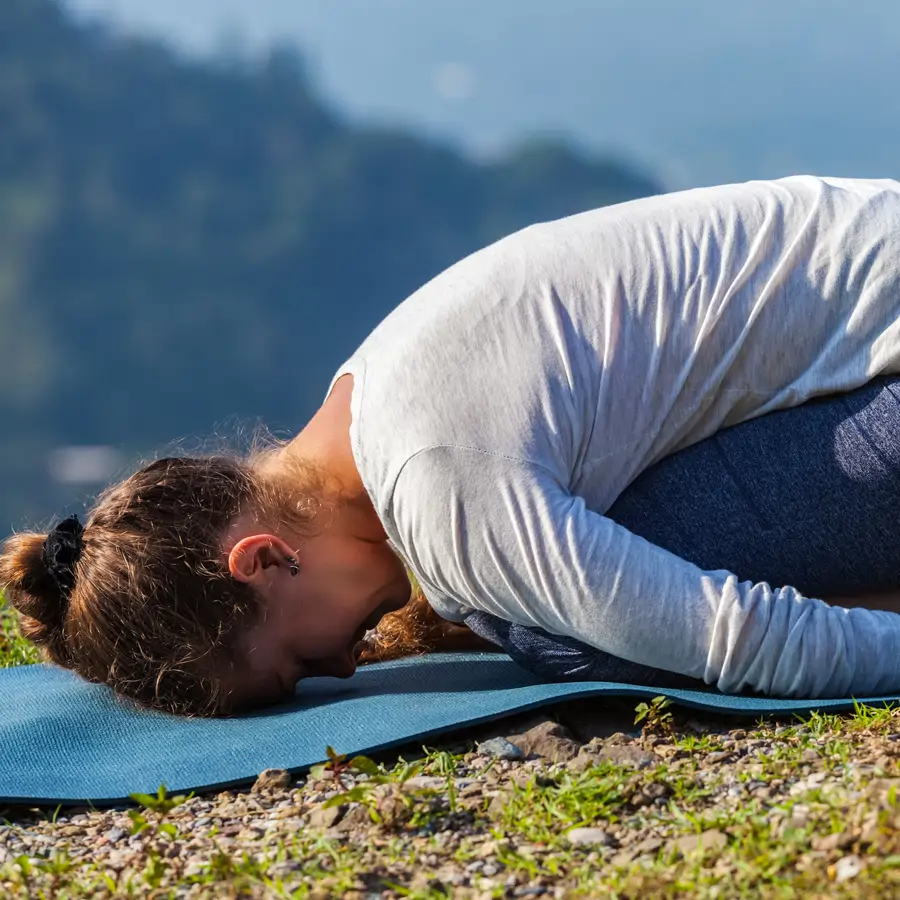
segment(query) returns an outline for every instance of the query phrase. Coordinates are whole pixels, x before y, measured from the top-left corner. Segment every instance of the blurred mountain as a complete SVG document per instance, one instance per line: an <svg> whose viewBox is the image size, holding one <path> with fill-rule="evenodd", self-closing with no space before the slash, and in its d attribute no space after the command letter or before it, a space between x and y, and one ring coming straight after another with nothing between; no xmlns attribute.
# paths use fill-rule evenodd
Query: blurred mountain
<svg viewBox="0 0 900 900"><path fill-rule="evenodd" d="M836 176L899 177L900 165L895 149L900 132L900 4L895 0L677 0L318 0L64 0L82 16L101 16L125 30L159 34L198 55L220 44L238 53L255 51L278 40L300 45L317 85L332 106L357 120L392 121L487 154L528 133L566 133L585 147L610 149L647 164L669 189L806 172Z"/></svg>
<svg viewBox="0 0 900 900"><path fill-rule="evenodd" d="M300 57L280 49L253 63L231 59L189 60L152 41L114 36L98 26L76 25L53 0L4 0L0 5L0 335L6 380L0 403L5 427L0 435L0 514L6 527L49 518L90 489L53 482L48 467L54 447L111 444L131 459L180 437L232 431L235 421L262 420L277 429L298 430L320 405L332 373L389 310L444 267L488 242L531 222L660 191L655 181L615 160L589 160L559 142L531 142L493 164L475 164L450 148L399 131L346 125L312 94Z"/></svg>

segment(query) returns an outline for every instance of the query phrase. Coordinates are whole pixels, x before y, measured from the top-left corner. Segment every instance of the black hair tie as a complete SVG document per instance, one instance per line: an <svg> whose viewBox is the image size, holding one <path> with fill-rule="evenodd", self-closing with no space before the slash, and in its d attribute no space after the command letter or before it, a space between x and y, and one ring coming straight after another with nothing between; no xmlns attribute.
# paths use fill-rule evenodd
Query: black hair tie
<svg viewBox="0 0 900 900"><path fill-rule="evenodd" d="M63 597L67 598L75 583L75 567L81 554L83 546L82 535L84 530L76 514L63 520L48 534L43 547L43 559L49 573L58 586Z"/></svg>

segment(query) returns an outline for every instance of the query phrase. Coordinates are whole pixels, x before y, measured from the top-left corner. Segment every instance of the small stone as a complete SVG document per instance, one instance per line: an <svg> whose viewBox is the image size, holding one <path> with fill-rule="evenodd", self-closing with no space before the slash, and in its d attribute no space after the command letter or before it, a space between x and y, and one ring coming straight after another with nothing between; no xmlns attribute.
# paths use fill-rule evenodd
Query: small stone
<svg viewBox="0 0 900 900"><path fill-rule="evenodd" d="M522 749L505 738L501 737L496 737L478 745L478 751L489 756L503 760L520 760L524 759L526 755Z"/></svg>
<svg viewBox="0 0 900 900"><path fill-rule="evenodd" d="M609 846L615 843L614 839L606 830L596 827L579 827L571 830L566 835L570 844L577 846Z"/></svg>
<svg viewBox="0 0 900 900"><path fill-rule="evenodd" d="M644 768L659 762L659 758L656 754L642 750L636 746L631 745L610 746L606 745L597 754L597 759L604 759L620 765L630 765L639 768Z"/></svg>
<svg viewBox="0 0 900 900"><path fill-rule="evenodd" d="M609 861L612 866L617 867L621 867L628 866L637 856L633 848L628 848L618 852L611 857Z"/></svg>
<svg viewBox="0 0 900 900"><path fill-rule="evenodd" d="M813 838L811 842L812 849L816 850L829 852L836 849L845 849L854 843L856 836L850 831L844 831L830 834L826 836Z"/></svg>
<svg viewBox="0 0 900 900"><path fill-rule="evenodd" d="M501 815L505 809L511 797L513 792L507 789L507 790L498 791L491 799L487 809L488 815L492 817Z"/></svg>
<svg viewBox="0 0 900 900"><path fill-rule="evenodd" d="M347 832L357 827L366 826L371 824L372 820L368 807L361 804L349 808L336 827L339 831L343 833Z"/></svg>
<svg viewBox="0 0 900 900"><path fill-rule="evenodd" d="M860 844L865 846L875 844L879 844L883 837L882 829L876 824L867 825L862 831L859 838Z"/></svg>
<svg viewBox="0 0 900 900"><path fill-rule="evenodd" d="M836 882L842 882L856 877L863 869L863 863L859 856L855 855L851 855L840 858L834 865L829 867L829 874L833 877Z"/></svg>
<svg viewBox="0 0 900 900"><path fill-rule="evenodd" d="M472 782L459 790L458 798L463 799L473 797L477 797L481 795L484 789L484 782Z"/></svg>
<svg viewBox="0 0 900 900"><path fill-rule="evenodd" d="M649 836L631 847L638 855L655 852L663 845L664 841L658 837Z"/></svg>
<svg viewBox="0 0 900 900"><path fill-rule="evenodd" d="M267 875L279 878L285 878L294 872L302 870L305 864L299 860L289 860L279 862L271 863L267 871Z"/></svg>
<svg viewBox="0 0 900 900"><path fill-rule="evenodd" d="M870 797L875 799L881 806L893 808L895 804L900 803L900 779L896 778L873 778L866 787L866 794Z"/></svg>
<svg viewBox="0 0 900 900"><path fill-rule="evenodd" d="M784 822L784 829L802 829L808 826L810 819L810 808L804 805L797 804L792 809L789 815Z"/></svg>
<svg viewBox="0 0 900 900"><path fill-rule="evenodd" d="M284 769L271 768L263 771L259 774L251 790L254 792L271 789L282 789L290 786L293 779L290 773Z"/></svg>
<svg viewBox="0 0 900 900"><path fill-rule="evenodd" d="M673 792L671 787L663 782L656 781L646 785L643 789L643 793L652 799L664 799L670 796Z"/></svg>
<svg viewBox="0 0 900 900"><path fill-rule="evenodd" d="M114 844L128 836L128 832L124 829L115 825L114 827L104 834L109 843Z"/></svg>
<svg viewBox="0 0 900 900"><path fill-rule="evenodd" d="M820 754L815 750L811 748L806 748L801 755L801 761L806 762L814 762L820 760Z"/></svg>
<svg viewBox="0 0 900 900"><path fill-rule="evenodd" d="M592 743L582 748L577 756L566 765L569 770L579 773L583 772L589 767L601 761L609 761L619 765L630 766L641 769L652 765L660 761L659 757L654 753L643 750L631 743L627 744L598 744Z"/></svg>
<svg viewBox="0 0 900 900"><path fill-rule="evenodd" d="M705 761L710 764L716 764L732 758L734 754L729 750L724 750L720 751L715 751L710 753L706 756Z"/></svg>
<svg viewBox="0 0 900 900"><path fill-rule="evenodd" d="M590 767L594 765L599 761L596 755L586 752L583 748L576 758L567 763L567 769L578 774L584 773Z"/></svg>
<svg viewBox="0 0 900 900"><path fill-rule="evenodd" d="M298 817L302 814L303 810L301 806L292 804L278 809L270 817L275 820L284 820Z"/></svg>
<svg viewBox="0 0 900 900"><path fill-rule="evenodd" d="M404 783L404 788L411 791L426 790L441 790L447 788L447 779L435 776L415 776L407 779Z"/></svg>
<svg viewBox="0 0 900 900"><path fill-rule="evenodd" d="M718 829L709 829L699 834L692 834L668 841L666 845L666 851L675 851L685 856L699 850L704 852L708 850L719 850L727 846L727 836Z"/></svg>
<svg viewBox="0 0 900 900"><path fill-rule="evenodd" d="M654 748L654 752L665 759L674 758L681 752L679 747L672 744L657 744Z"/></svg>
<svg viewBox="0 0 900 900"><path fill-rule="evenodd" d="M535 755L549 760L554 763L570 761L578 755L581 746L572 739L570 733L562 726L557 723L548 720L540 723L522 734L511 735L507 738L511 744L519 748L527 756Z"/></svg>
<svg viewBox="0 0 900 900"><path fill-rule="evenodd" d="M324 807L320 806L313 809L309 816L309 825L313 827L326 829L335 825L346 810L346 806L340 806Z"/></svg>

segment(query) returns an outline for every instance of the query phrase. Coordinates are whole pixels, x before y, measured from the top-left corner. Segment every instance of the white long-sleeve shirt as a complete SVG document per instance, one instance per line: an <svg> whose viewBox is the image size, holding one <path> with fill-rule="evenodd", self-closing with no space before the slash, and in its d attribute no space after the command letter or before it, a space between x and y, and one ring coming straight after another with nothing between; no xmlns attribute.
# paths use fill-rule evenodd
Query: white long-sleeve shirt
<svg viewBox="0 0 900 900"><path fill-rule="evenodd" d="M378 325L333 377L353 373L351 444L360 475L393 546L410 567L435 611L456 622L471 608L580 640L626 659L694 676L729 693L749 688L782 697L867 696L900 691L900 614L833 607L787 586L741 581L735 573L703 570L627 531L603 515L628 484L651 464L726 427L824 394L855 389L879 374L900 372L900 182L800 177L687 191L637 200L526 228L458 262L405 300Z"/></svg>

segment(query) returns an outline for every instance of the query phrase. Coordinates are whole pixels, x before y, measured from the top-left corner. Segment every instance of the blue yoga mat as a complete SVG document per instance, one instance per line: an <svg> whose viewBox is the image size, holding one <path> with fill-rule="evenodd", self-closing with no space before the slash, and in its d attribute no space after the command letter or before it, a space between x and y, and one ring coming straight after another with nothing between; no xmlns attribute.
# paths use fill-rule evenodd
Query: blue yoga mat
<svg viewBox="0 0 900 900"><path fill-rule="evenodd" d="M108 687L85 683L66 670L42 664L0 670L0 801L11 803L116 803L136 792L152 793L164 782L170 791L221 789L250 784L261 770L275 766L300 773L325 759L327 744L342 754L370 753L562 700L603 696L649 698L663 694L683 706L720 713L758 716L853 709L853 699L793 700L723 694L715 690L665 689L609 682L544 683L501 654L438 654L363 667L349 680L313 678L300 684L294 701L236 718L190 719L140 710L115 699ZM862 704L881 706L900 701L900 696L859 699Z"/></svg>

